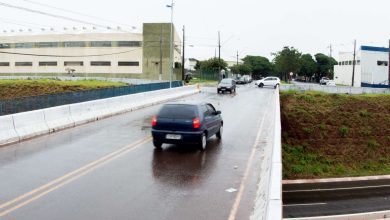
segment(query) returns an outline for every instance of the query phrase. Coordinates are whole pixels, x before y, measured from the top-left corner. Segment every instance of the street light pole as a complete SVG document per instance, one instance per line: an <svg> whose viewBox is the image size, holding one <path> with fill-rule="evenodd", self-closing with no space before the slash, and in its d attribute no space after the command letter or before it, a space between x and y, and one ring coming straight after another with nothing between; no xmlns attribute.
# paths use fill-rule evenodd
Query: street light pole
<svg viewBox="0 0 390 220"><path fill-rule="evenodd" d="M170 82L169 84L171 89L172 87L172 83L173 67L173 12L174 4L173 0L171 2L171 5L167 5L171 10L171 22L170 39L170 69L169 67L170 75Z"/></svg>

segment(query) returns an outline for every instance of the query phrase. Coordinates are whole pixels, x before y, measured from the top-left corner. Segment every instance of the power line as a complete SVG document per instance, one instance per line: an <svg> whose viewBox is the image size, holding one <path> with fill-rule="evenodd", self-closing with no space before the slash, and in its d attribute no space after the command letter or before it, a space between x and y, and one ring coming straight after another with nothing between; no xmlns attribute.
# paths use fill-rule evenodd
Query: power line
<svg viewBox="0 0 390 220"><path fill-rule="evenodd" d="M118 22L103 18L86 14L79 12L67 9L56 7L51 5L38 2L29 0L21 0L32 4L33 4L42 6L58 10L70 13L87 17L103 21L108 22L114 24L130 27L133 29L137 28L134 26L123 24Z"/></svg>
<svg viewBox="0 0 390 220"><path fill-rule="evenodd" d="M8 7L10 8L17 9L29 12L47 16L61 19L73 21L74 22L81 23L89 25L102 27L107 28L107 26L102 25L85 21L64 16L53 14L46 12L28 8L14 5L9 4L2 2L0 2L0 6Z"/></svg>

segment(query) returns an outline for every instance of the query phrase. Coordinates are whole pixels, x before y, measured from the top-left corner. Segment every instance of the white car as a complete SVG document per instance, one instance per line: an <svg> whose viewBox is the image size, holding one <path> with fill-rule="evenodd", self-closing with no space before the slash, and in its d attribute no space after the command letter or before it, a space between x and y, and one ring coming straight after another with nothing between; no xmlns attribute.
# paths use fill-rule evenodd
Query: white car
<svg viewBox="0 0 390 220"><path fill-rule="evenodd" d="M330 80L326 82L326 85L329 86L336 86L336 84L334 80Z"/></svg>
<svg viewBox="0 0 390 220"><path fill-rule="evenodd" d="M271 86L275 88L280 85L280 79L277 77L269 76L271 77L267 77L263 79L257 81L256 84L257 85L259 86L257 87Z"/></svg>
<svg viewBox="0 0 390 220"><path fill-rule="evenodd" d="M320 81L320 85L327 85L327 82L331 80L327 77L322 77Z"/></svg>

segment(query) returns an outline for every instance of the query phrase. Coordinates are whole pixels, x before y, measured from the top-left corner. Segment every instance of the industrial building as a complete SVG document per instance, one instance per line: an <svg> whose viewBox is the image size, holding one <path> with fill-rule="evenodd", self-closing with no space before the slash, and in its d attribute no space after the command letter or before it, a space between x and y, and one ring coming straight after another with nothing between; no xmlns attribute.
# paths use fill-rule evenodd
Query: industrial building
<svg viewBox="0 0 390 220"><path fill-rule="evenodd" d="M4 36L0 36L0 75L32 75L36 76L55 75L95 76L110 77L118 77L139 78L156 80L160 79L165 80L170 80L169 68L170 58L170 43L171 23L144 23L142 33L134 33L119 31L110 31L110 33L100 33L83 31L75 33L66 33L26 34L17 34ZM180 66L181 68L181 41L173 26L174 39L173 44L174 73L172 79L181 79Z"/></svg>
<svg viewBox="0 0 390 220"><path fill-rule="evenodd" d="M388 82L389 61L389 48L366 46L362 46L356 51L355 64L354 83L354 87L366 87L387 88L389 81ZM334 66L334 79L336 84L347 85L352 85L353 61L353 52L339 52L339 58L338 65Z"/></svg>

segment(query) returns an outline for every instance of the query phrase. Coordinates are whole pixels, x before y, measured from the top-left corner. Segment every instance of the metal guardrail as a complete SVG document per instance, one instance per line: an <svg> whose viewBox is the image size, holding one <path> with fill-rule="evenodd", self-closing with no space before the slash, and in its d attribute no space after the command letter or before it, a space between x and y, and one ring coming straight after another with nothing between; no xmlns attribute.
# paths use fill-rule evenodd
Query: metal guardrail
<svg viewBox="0 0 390 220"><path fill-rule="evenodd" d="M9 100L0 100L0 116L3 115L13 114L17 113L58 106L89 101L108 98L138 93L152 91L169 88L169 82L164 82L160 83L153 83L120 87L116 87L92 90L85 91L71 92L38 96L21 98ZM182 81L172 81L172 87L178 87L183 86Z"/></svg>

